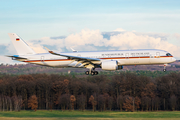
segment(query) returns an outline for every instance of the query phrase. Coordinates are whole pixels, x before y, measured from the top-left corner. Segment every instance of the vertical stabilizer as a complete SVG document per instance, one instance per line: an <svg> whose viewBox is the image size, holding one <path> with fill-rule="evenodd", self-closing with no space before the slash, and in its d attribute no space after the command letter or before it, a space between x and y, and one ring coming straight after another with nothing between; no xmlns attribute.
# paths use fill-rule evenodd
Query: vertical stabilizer
<svg viewBox="0 0 180 120"><path fill-rule="evenodd" d="M14 33L8 33L9 36L19 56L20 55L24 55L37 54L34 52L35 51L31 49L25 41L23 41L23 39L19 37L19 36Z"/></svg>

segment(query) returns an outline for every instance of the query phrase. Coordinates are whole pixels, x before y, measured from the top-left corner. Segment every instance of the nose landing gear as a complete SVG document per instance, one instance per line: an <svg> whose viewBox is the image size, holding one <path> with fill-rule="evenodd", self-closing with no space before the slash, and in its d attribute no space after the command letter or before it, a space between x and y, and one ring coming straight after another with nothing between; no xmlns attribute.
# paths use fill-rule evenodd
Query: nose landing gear
<svg viewBox="0 0 180 120"><path fill-rule="evenodd" d="M164 68L163 71L166 72L166 68L167 64L164 64Z"/></svg>

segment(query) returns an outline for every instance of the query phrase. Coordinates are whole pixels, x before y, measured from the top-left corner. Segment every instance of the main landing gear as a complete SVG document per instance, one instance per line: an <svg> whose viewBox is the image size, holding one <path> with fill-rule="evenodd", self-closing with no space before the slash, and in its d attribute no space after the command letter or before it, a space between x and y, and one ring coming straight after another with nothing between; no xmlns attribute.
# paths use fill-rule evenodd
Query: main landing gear
<svg viewBox="0 0 180 120"><path fill-rule="evenodd" d="M87 75L91 74L93 76L94 75L98 75L98 71L93 71L89 72L91 71L86 71L85 74Z"/></svg>

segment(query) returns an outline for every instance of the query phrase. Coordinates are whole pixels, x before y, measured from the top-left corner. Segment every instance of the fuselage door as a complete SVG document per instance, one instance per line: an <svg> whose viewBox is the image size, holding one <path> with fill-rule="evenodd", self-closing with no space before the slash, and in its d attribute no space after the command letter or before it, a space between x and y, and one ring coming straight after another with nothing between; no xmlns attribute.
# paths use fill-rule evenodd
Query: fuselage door
<svg viewBox="0 0 180 120"><path fill-rule="evenodd" d="M150 58L149 61L150 63L154 63L154 56L156 55L150 54Z"/></svg>
<svg viewBox="0 0 180 120"><path fill-rule="evenodd" d="M150 58L154 58L154 55L152 54L150 54Z"/></svg>
<svg viewBox="0 0 180 120"><path fill-rule="evenodd" d="M41 56L41 62L44 62L44 56Z"/></svg>
<svg viewBox="0 0 180 120"><path fill-rule="evenodd" d="M160 58L160 53L158 52L156 52L156 58Z"/></svg>
<svg viewBox="0 0 180 120"><path fill-rule="evenodd" d="M129 59L129 53L126 53L125 55L125 59Z"/></svg>

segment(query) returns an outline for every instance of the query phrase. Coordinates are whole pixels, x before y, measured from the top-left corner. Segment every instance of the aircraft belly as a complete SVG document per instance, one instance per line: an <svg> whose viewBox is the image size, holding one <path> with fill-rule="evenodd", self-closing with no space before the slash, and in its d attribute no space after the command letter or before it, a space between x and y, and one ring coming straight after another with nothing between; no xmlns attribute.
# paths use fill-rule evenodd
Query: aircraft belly
<svg viewBox="0 0 180 120"><path fill-rule="evenodd" d="M150 64L150 62L149 58L136 58L134 59L129 59L119 60L120 65L137 65L146 64Z"/></svg>
<svg viewBox="0 0 180 120"><path fill-rule="evenodd" d="M70 61L50 61L48 62L29 62L31 63L45 66L58 67L68 67L68 65L72 62Z"/></svg>
<svg viewBox="0 0 180 120"><path fill-rule="evenodd" d="M141 65L156 64L160 64L171 63L172 62L172 58L138 58L134 59L128 59L118 60L119 65Z"/></svg>
<svg viewBox="0 0 180 120"><path fill-rule="evenodd" d="M150 63L153 64L162 64L171 63L172 62L172 58L150 58Z"/></svg>
<svg viewBox="0 0 180 120"><path fill-rule="evenodd" d="M67 65L70 64L71 61L54 61L52 62L47 62L43 63L46 64L50 66L54 66L55 67L56 66L65 67L69 66Z"/></svg>
<svg viewBox="0 0 180 120"><path fill-rule="evenodd" d="M150 58L139 58L139 63L137 64L150 64Z"/></svg>

